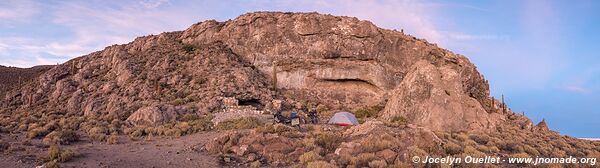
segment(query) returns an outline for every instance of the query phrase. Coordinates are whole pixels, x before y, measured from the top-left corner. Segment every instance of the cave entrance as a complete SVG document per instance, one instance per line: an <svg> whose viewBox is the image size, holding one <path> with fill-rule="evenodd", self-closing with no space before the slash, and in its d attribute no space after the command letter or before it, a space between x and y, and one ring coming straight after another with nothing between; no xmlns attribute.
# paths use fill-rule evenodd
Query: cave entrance
<svg viewBox="0 0 600 168"><path fill-rule="evenodd" d="M264 106L260 101L260 100L255 98L252 98L248 99L238 99L238 105L241 106L252 106L256 108L258 110L262 110Z"/></svg>

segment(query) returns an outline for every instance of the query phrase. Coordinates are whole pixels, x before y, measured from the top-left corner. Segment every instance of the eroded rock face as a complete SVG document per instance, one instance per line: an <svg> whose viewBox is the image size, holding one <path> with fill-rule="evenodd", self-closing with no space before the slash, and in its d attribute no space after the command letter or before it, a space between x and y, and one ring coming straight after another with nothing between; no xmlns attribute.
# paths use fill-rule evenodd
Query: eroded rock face
<svg viewBox="0 0 600 168"><path fill-rule="evenodd" d="M504 116L489 113L495 111L487 101L489 97L488 84L469 61L463 56L451 53L434 45L396 31L381 29L368 22L349 17L336 17L311 13L285 13L257 12L243 15L231 21L225 22L208 21L196 24L184 31L180 39L185 43L199 45L216 40L223 41L236 53L245 57L262 72L271 75L271 80L276 80L277 87L292 94L295 98L316 101L331 107L342 106L353 108L384 104L389 100L382 118L387 119L397 116L405 116L417 124L436 130L456 131L470 129L492 129Z"/></svg>
<svg viewBox="0 0 600 168"><path fill-rule="evenodd" d="M466 58L397 31L381 29L369 22L350 17L342 17L312 13L255 12L243 15L226 22L207 21L195 24L184 31L141 37L128 44L111 46L52 68L22 89L7 92L3 102L6 114L20 111L57 112L89 116L116 116L105 120L119 119L124 120L134 113L150 113L154 115L156 110L139 110L152 104L180 106L191 112L206 113L222 108L219 97L234 97L242 102L251 101L264 105L278 96L297 101L310 101L332 107L345 107L352 108L387 105L380 118L386 120L399 116L409 118L413 123L435 130L490 129L503 119L503 115L497 114L497 107L490 104L488 84ZM277 90L273 90L271 82L276 84Z"/></svg>
<svg viewBox="0 0 600 168"><path fill-rule="evenodd" d="M458 131L475 130L482 130L493 129L499 122L503 120L504 116L497 113L488 113L476 99L466 94L462 89L461 76L456 70L449 66L437 67L426 61L420 61L415 63L412 70L391 94L392 95L382 115L383 118L403 117L416 124L425 126L434 130Z"/></svg>

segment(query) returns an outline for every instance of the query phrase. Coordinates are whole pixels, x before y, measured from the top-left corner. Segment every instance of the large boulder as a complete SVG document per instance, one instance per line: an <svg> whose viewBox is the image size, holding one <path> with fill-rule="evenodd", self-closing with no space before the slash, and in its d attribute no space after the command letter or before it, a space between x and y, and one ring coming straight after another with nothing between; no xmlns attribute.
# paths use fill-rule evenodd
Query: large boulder
<svg viewBox="0 0 600 168"><path fill-rule="evenodd" d="M171 107L164 107L162 108L158 106L154 105L150 106L141 108L135 112L130 116L127 119L127 121L135 125L158 125L173 121L175 120L177 116L177 112Z"/></svg>
<svg viewBox="0 0 600 168"><path fill-rule="evenodd" d="M494 129L497 124L503 120L504 116L497 113L488 113L477 100L463 91L463 85L460 72L449 66L437 67L426 61L419 61L413 65L412 70L391 94L392 95L385 108L381 117L388 120L391 120L396 117L404 117L411 123L429 128L433 130L454 131L483 130L489 130Z"/></svg>

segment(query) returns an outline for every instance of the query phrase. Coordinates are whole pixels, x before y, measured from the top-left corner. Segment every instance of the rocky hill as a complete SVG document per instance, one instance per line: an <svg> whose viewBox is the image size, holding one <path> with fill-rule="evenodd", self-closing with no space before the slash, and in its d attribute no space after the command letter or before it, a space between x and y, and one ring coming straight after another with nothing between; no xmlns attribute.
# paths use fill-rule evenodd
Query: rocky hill
<svg viewBox="0 0 600 168"><path fill-rule="evenodd" d="M54 67L50 65L40 66L35 66L30 68L26 68L8 67L0 65L0 96L4 97L3 96L3 92L4 93L14 88L30 81L36 78L41 74Z"/></svg>
<svg viewBox="0 0 600 168"><path fill-rule="evenodd" d="M257 12L246 14L225 22L206 21L195 24L183 31L140 37L128 44L114 45L56 66L16 88L5 92L2 102L0 131L13 133L26 132L29 139L41 139L48 145L55 143L68 144L63 135L70 132L100 141L109 141L111 137L125 134L133 137L155 135L182 135L219 128L231 128L207 123L212 118L228 111L232 106L249 107L259 113L272 113L279 108L292 109L298 104L318 106L324 120L334 111L347 110L355 112L365 123L340 134L327 132L303 133L293 132L287 126L269 125L249 133L244 131L230 134L206 146L207 151L222 156L232 150L237 155L224 157L231 164L231 158L244 157L248 160L234 159L237 164L271 164L278 165L307 164L311 161L326 160L326 164L366 166L410 163L409 155L423 154L442 155L478 154L503 155L524 153L529 155L556 156L575 154L579 156L598 156L600 144L590 145L586 142L562 137L556 133L548 130L545 123L535 126L525 117L514 113L502 103L490 96L488 83L467 58L398 31L382 29L369 22L349 17L304 13ZM558 138L561 143L540 151L531 151L534 141L522 137L539 137L547 139ZM286 153L273 149L289 150L276 145L302 143L312 138L314 144L290 149L292 159L288 160L277 154ZM355 144L384 138L386 143L367 150L357 148ZM377 158L351 158L365 152L379 155L382 151L386 158L370 164ZM298 158L315 151L319 159L304 161ZM235 152L252 145L252 158L245 152ZM503 140L520 135L519 141L508 143ZM234 121L248 122L244 117ZM227 105L230 99L237 103ZM234 128L253 128L257 126L239 127ZM283 136L272 137L275 133Z"/></svg>

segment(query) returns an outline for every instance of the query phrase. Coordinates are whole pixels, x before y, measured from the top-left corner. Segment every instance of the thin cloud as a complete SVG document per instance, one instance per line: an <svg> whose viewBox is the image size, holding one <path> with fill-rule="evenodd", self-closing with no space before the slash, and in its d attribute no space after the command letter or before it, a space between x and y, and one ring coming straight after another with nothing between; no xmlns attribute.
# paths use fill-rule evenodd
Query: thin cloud
<svg viewBox="0 0 600 168"><path fill-rule="evenodd" d="M151 9L156 8L164 4L169 2L169 0L142 0L144 1L140 1L139 4L140 4L146 8Z"/></svg>
<svg viewBox="0 0 600 168"><path fill-rule="evenodd" d="M18 19L23 19L28 18L32 16L38 12L37 6L32 2L34 1L26 0L6 0L1 2L0 3L0 19L9 19L13 21L15 21Z"/></svg>
<svg viewBox="0 0 600 168"><path fill-rule="evenodd" d="M568 91L577 93L582 94L590 94L591 92L591 90L587 88L585 88L581 86L569 85L570 86L565 86L564 89Z"/></svg>

